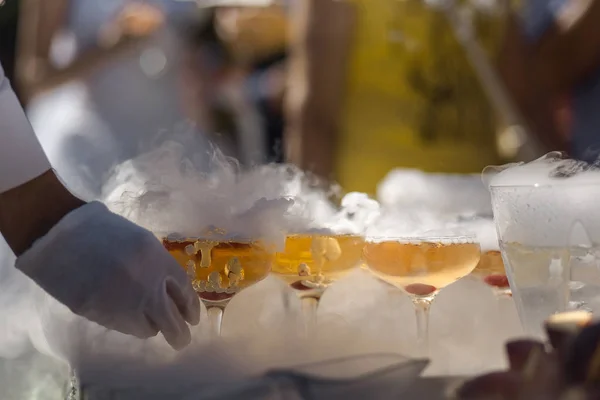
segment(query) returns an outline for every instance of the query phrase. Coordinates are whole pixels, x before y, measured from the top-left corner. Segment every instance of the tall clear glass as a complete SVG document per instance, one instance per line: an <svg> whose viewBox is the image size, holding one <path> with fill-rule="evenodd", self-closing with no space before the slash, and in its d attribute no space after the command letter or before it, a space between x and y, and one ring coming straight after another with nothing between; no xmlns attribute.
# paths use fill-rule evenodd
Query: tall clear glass
<svg viewBox="0 0 600 400"><path fill-rule="evenodd" d="M526 332L531 335L545 337L543 326L544 320L553 314L569 310L572 306L570 299L572 288L572 266L576 259L588 259L597 261L597 251L600 240L600 210L596 201L600 195L600 173L583 163L575 164L573 160L566 160L561 153L551 153L528 164L489 168L484 171L484 178L490 189L495 221L508 277L521 322ZM582 277L575 280L585 283L586 278ZM585 295L578 299L585 303Z"/></svg>

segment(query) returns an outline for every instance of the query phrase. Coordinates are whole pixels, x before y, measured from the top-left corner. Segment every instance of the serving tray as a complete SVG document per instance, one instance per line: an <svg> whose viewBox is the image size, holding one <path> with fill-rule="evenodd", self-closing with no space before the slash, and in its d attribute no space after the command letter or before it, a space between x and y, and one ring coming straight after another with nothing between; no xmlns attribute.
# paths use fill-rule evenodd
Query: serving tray
<svg viewBox="0 0 600 400"><path fill-rule="evenodd" d="M260 376L252 377L235 382L228 382L212 385L191 385L185 388L162 388L122 387L118 389L89 384L81 384L75 372L71 373L66 400L230 400L238 399L253 400L322 400L356 398L375 398L379 400L419 398L408 394L416 390L416 396L426 395L428 399L444 398L444 390L439 391L440 385L445 387L445 381L418 378L428 364L428 360L411 360L400 356L382 355L369 355L332 360L298 367L291 369L271 370ZM441 397L435 395L436 390Z"/></svg>

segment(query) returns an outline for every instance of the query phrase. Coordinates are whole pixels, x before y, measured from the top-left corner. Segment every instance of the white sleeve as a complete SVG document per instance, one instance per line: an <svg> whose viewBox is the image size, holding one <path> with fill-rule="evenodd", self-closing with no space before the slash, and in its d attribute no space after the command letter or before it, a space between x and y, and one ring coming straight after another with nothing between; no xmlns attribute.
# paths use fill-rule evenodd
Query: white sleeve
<svg viewBox="0 0 600 400"><path fill-rule="evenodd" d="M18 186L39 176L51 168L49 161L44 152L8 80L5 76L2 66L0 64L0 193Z"/></svg>

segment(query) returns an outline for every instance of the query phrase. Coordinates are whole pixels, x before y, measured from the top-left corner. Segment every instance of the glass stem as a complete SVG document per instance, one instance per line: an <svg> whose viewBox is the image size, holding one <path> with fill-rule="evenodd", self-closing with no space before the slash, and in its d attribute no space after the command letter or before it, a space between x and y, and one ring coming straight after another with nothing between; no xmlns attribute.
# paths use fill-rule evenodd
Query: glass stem
<svg viewBox="0 0 600 400"><path fill-rule="evenodd" d="M221 333L221 328L224 309L220 307L213 306L207 309L209 323L210 331L210 337L215 338L220 337Z"/></svg>
<svg viewBox="0 0 600 400"><path fill-rule="evenodd" d="M419 356L425 357L429 356L429 313L431 304L433 299L417 297L419 298L412 298L415 308L417 327L417 337Z"/></svg>
<svg viewBox="0 0 600 400"><path fill-rule="evenodd" d="M319 299L314 297L305 297L301 299L302 303L302 311L304 318L306 331L305 332L307 337L312 335L316 332L317 318L317 312L319 301Z"/></svg>
<svg viewBox="0 0 600 400"><path fill-rule="evenodd" d="M492 289L496 298L500 301L511 298L511 289L509 288L498 288L494 287Z"/></svg>

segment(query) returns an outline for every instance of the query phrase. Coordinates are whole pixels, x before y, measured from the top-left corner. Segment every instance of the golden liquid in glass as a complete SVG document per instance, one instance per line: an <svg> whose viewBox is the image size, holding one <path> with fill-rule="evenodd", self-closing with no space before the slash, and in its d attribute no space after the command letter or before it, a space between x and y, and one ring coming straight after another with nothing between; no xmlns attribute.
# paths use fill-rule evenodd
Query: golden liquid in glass
<svg viewBox="0 0 600 400"><path fill-rule="evenodd" d="M378 243L367 243L364 252L364 259L370 269L377 277L414 295L429 295L471 273L479 261L480 257L480 246L474 243L447 244L431 242L410 243L395 241L386 241Z"/></svg>
<svg viewBox="0 0 600 400"><path fill-rule="evenodd" d="M308 288L317 287L324 287L346 275L360 265L364 241L363 237L352 235L307 235L290 235L286 238L284 250L276 254L275 262L273 266L272 272L294 287L301 283Z"/></svg>
<svg viewBox="0 0 600 400"><path fill-rule="evenodd" d="M162 241L164 246L168 251L187 272L197 293L202 300L215 302L228 300L239 291L264 279L270 272L275 253L259 242L244 243L240 242L215 241L207 239L189 239L173 241L164 238Z"/></svg>
<svg viewBox="0 0 600 400"><path fill-rule="evenodd" d="M509 284L502 257L501 252L496 250L482 252L480 260L472 274L482 280L488 285L500 288L508 288Z"/></svg>

